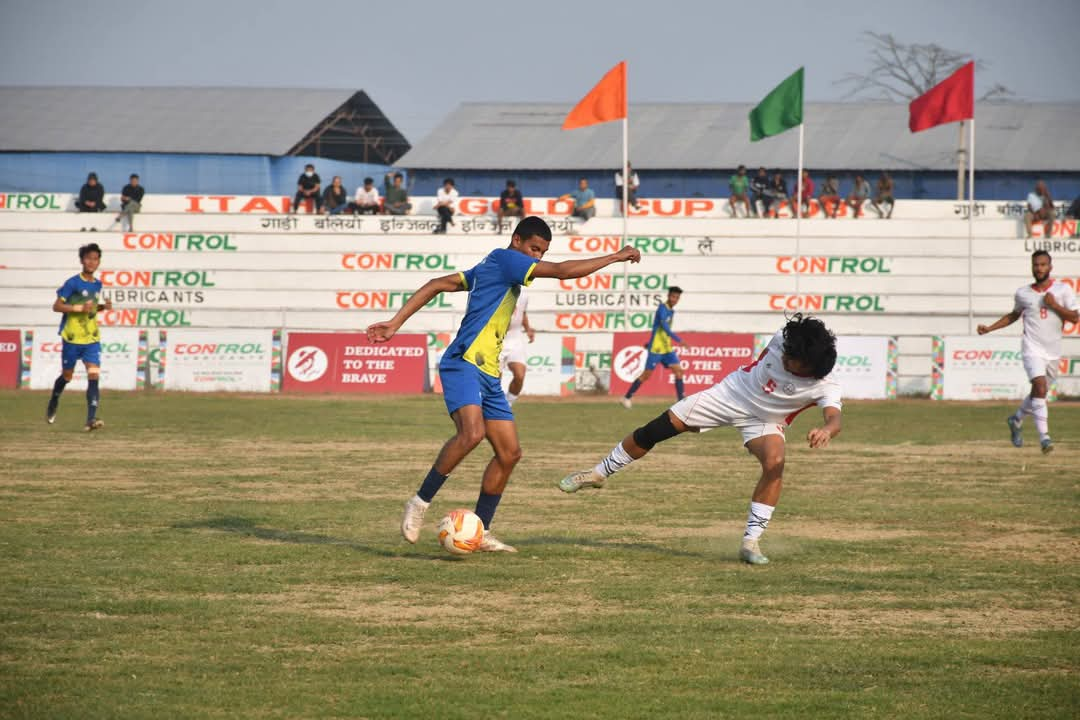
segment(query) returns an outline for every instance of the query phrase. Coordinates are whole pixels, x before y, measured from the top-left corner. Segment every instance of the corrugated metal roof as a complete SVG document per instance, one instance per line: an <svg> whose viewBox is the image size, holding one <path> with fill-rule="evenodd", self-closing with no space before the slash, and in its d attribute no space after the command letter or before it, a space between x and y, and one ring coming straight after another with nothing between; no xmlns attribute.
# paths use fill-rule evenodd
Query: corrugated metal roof
<svg viewBox="0 0 1080 720"><path fill-rule="evenodd" d="M285 155L313 129L360 92L344 89L198 88L176 87L136 88L106 87L1 87L0 92L0 151L138 152Z"/></svg>
<svg viewBox="0 0 1080 720"><path fill-rule="evenodd" d="M495 103L468 103L460 106L398 162L402 167L469 170L589 170L619 167L622 149L621 123L615 122L564 132L560 126L572 106L563 104ZM753 104L631 104L629 123L630 159L640 169L727 169L741 163L751 167L795 167L798 135L795 130L751 144L747 116ZM955 170L958 127L956 123L915 134L909 132L907 105L883 103L808 103L805 108L805 166L830 169ZM976 170L1080 171L1080 104L981 103L976 108Z"/></svg>

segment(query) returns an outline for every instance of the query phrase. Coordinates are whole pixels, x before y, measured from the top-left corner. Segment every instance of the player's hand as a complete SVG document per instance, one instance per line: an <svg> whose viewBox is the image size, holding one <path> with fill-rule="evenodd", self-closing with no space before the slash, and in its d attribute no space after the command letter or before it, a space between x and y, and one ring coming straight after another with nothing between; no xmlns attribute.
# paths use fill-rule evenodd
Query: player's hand
<svg viewBox="0 0 1080 720"><path fill-rule="evenodd" d="M991 331L988 326L981 324L977 326L977 334L982 335L986 334Z"/></svg>
<svg viewBox="0 0 1080 720"><path fill-rule="evenodd" d="M1054 310L1058 309L1061 307L1054 295L1050 292L1046 292L1043 297L1043 305L1049 309Z"/></svg>
<svg viewBox="0 0 1080 720"><path fill-rule="evenodd" d="M103 306L106 311L110 311L113 309L113 305L110 297L104 300Z"/></svg>
<svg viewBox="0 0 1080 720"><path fill-rule="evenodd" d="M809 447L817 449L826 447L829 443L831 439L831 434L823 428L814 428L809 431L807 437Z"/></svg>
<svg viewBox="0 0 1080 720"><path fill-rule="evenodd" d="M535 331L531 327L526 329L526 333L528 338L529 343L533 343L535 339Z"/></svg>
<svg viewBox="0 0 1080 720"><path fill-rule="evenodd" d="M391 322L383 322L371 325L367 328L366 332L369 342L374 343L379 343L388 341L395 335L397 328Z"/></svg>
<svg viewBox="0 0 1080 720"><path fill-rule="evenodd" d="M94 314L97 309L97 303L93 300L88 300L83 303L83 312L90 314Z"/></svg>
<svg viewBox="0 0 1080 720"><path fill-rule="evenodd" d="M628 261L632 263L638 263L641 259L641 253L636 247L626 246L617 253L618 261Z"/></svg>

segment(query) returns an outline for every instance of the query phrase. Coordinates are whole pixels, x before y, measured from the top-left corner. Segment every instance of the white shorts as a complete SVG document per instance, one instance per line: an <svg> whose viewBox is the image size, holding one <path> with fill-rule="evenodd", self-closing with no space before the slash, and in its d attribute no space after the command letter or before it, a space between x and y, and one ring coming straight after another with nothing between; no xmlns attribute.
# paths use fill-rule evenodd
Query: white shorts
<svg viewBox="0 0 1080 720"><path fill-rule="evenodd" d="M1058 372L1058 365L1059 359L1049 359L1038 356L1023 354L1022 359L1023 365L1028 377L1029 381L1036 379L1034 378L1045 376L1048 382L1052 382L1057 378Z"/></svg>
<svg viewBox="0 0 1080 720"><path fill-rule="evenodd" d="M781 423L768 422L748 413L739 404L736 398L727 391L721 382L705 390L689 396L671 406L670 411L688 426L705 431L717 427L735 426L741 433L744 445L754 439L769 435L778 435L784 438L786 426Z"/></svg>
<svg viewBox="0 0 1080 720"><path fill-rule="evenodd" d="M500 356L500 363L504 367L512 363L527 365L526 339L523 335L516 338L508 335L504 340L502 352Z"/></svg>

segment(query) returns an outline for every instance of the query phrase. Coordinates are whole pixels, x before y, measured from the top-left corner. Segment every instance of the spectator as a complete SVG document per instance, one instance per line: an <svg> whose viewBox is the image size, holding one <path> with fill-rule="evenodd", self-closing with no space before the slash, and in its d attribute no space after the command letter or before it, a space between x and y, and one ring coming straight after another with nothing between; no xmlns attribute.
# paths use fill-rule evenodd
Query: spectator
<svg viewBox="0 0 1080 720"><path fill-rule="evenodd" d="M801 192L801 197L798 197L799 190L796 190L797 196L796 203L801 203L799 210L799 217L806 217L808 213L810 200L813 198L815 187L814 183L810 176L809 171L804 169L802 173Z"/></svg>
<svg viewBox="0 0 1080 720"><path fill-rule="evenodd" d="M523 197L520 191L516 188L516 184L514 180L507 180L505 189L501 192L499 200L499 206L497 212L497 221L496 232L501 233L504 218L511 217L518 217L524 220L525 214Z"/></svg>
<svg viewBox="0 0 1080 720"><path fill-rule="evenodd" d="M573 207L569 215L587 221L596 215L595 202L595 194L593 190L588 187L588 182L586 178L582 177L579 181L578 189L560 197L559 200L565 200L569 199L573 201Z"/></svg>
<svg viewBox="0 0 1080 720"><path fill-rule="evenodd" d="M878 214L880 218L887 219L891 218L891 214L895 203L894 194L894 184L892 179L888 172L883 171L878 180L876 186L876 193L871 202L872 207ZM887 211L883 206L887 205Z"/></svg>
<svg viewBox="0 0 1080 720"><path fill-rule="evenodd" d="M640 184L638 176L628 161L625 174L629 179L629 183L627 187L627 201L636 211L639 207L637 192ZM620 214L624 214L623 204L623 181L624 173L617 171L614 176L616 197L620 210Z"/></svg>
<svg viewBox="0 0 1080 720"><path fill-rule="evenodd" d="M76 206L80 212L101 212L105 210L104 196L105 192L104 187L99 184L96 173L90 172L87 177L87 181L80 190Z"/></svg>
<svg viewBox="0 0 1080 720"><path fill-rule="evenodd" d="M1040 221L1044 223L1044 232L1046 237L1051 237L1055 212L1054 202L1044 181L1036 180L1034 191L1027 196L1027 209L1024 214L1026 237L1032 237L1033 222Z"/></svg>
<svg viewBox="0 0 1080 720"><path fill-rule="evenodd" d="M295 214L303 201L310 200L314 203L316 212L321 212L322 208L321 179L315 171L314 165L306 164L304 173L301 174L297 182L297 191L295 195L291 212Z"/></svg>
<svg viewBox="0 0 1080 720"><path fill-rule="evenodd" d="M121 189L121 210L113 222L120 222L123 229L123 219L126 219L127 228L129 232L134 231L133 224L133 215L141 211L141 203L145 190L140 184L139 174L130 174L129 183Z"/></svg>
<svg viewBox="0 0 1080 720"><path fill-rule="evenodd" d="M384 212L393 215L405 215L410 213L412 206L409 200L407 191L403 186L403 175L399 172L394 173L387 173L384 179Z"/></svg>
<svg viewBox="0 0 1080 720"><path fill-rule="evenodd" d="M440 225L434 232L438 234L442 234L446 233L447 227L447 223L454 224L453 219L453 215L456 209L456 204L459 194L454 185L453 178L446 178L443 184L437 191L436 198L435 209L440 219Z"/></svg>
<svg viewBox="0 0 1080 720"><path fill-rule="evenodd" d="M737 203L741 202L744 206L747 218L751 215L749 195L749 182L745 165L739 165L735 174L730 177L729 182L729 187L731 194L729 200L729 205L732 217L738 217L737 208Z"/></svg>
<svg viewBox="0 0 1080 720"><path fill-rule="evenodd" d="M340 214L348 210L348 196L346 191L342 184L342 180L340 176L333 176L331 185L326 190L323 196L323 203L326 213L330 215L335 215Z"/></svg>
<svg viewBox="0 0 1080 720"><path fill-rule="evenodd" d="M865 180L861 174L856 174L853 187L851 193L848 195L846 203L852 210L852 215L853 219L857 219L862 213L862 207L870 196L871 190L869 182Z"/></svg>
<svg viewBox="0 0 1080 720"><path fill-rule="evenodd" d="M823 185L819 197L819 201L824 217L835 219L842 202L839 190L839 185L837 177L833 175L829 175Z"/></svg>
<svg viewBox="0 0 1080 720"><path fill-rule="evenodd" d="M350 209L356 214L375 214L379 212L381 200L380 196L371 177L366 177L363 181L363 185L357 189L354 201Z"/></svg>
<svg viewBox="0 0 1080 720"><path fill-rule="evenodd" d="M1065 217L1071 219L1080 219L1080 196L1079 194L1066 211Z"/></svg>
<svg viewBox="0 0 1080 720"><path fill-rule="evenodd" d="M775 207L773 217L778 217L777 213L782 205L787 199L787 188L782 173L776 171L768 188L769 206ZM768 215L768 208L766 208L766 218Z"/></svg>
<svg viewBox="0 0 1080 720"><path fill-rule="evenodd" d="M755 216L761 217L767 214L770 200L768 195L769 179L766 168L762 166L759 169L756 176L750 181L750 187L752 194L752 202L751 206ZM762 203L759 211L758 203Z"/></svg>

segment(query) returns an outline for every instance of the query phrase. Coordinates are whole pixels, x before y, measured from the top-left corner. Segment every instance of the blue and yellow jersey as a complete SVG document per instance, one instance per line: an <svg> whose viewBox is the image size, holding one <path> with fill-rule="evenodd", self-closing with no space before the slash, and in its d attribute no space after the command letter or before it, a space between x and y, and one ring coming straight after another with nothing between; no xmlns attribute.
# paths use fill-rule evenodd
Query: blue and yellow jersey
<svg viewBox="0 0 1080 720"><path fill-rule="evenodd" d="M100 342L100 334L95 313L67 313L63 315L59 327L59 333L65 342L82 345ZM66 304L79 304L90 300L99 301L102 284L97 278L87 282L80 274L70 278L57 291L57 296Z"/></svg>
<svg viewBox="0 0 1080 720"><path fill-rule="evenodd" d="M489 253L481 263L459 274L469 294L466 312L456 336L447 349L443 359L462 359L476 366L483 372L494 377L500 377L499 359L503 343L522 285L531 285L533 271L538 261L524 253L502 247Z"/></svg>
<svg viewBox="0 0 1080 720"><path fill-rule="evenodd" d="M650 353L665 354L673 351L673 340L682 343L681 338L673 332L671 328L674 312L666 303L661 303L656 312L652 328L652 334L645 346Z"/></svg>

